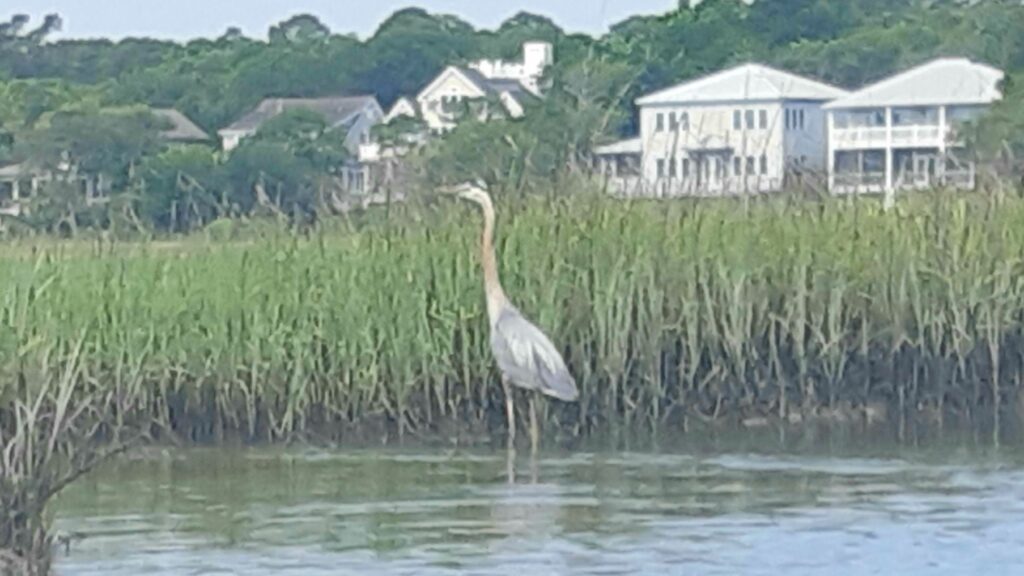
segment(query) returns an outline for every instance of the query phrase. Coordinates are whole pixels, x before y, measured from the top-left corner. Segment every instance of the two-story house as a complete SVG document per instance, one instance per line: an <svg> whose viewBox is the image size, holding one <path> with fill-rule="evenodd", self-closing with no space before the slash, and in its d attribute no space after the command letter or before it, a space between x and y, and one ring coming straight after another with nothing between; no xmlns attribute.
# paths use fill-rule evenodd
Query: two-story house
<svg viewBox="0 0 1024 576"><path fill-rule="evenodd" d="M975 166L963 152L963 143L957 132L958 126L977 117L991 104L1001 97L999 86L1005 74L1000 70L962 58L942 58L927 63L866 87L826 105L829 135L828 143L829 187L833 193L886 193L890 201L895 190L947 186L970 189L975 186Z"/></svg>
<svg viewBox="0 0 1024 576"><path fill-rule="evenodd" d="M386 116L386 123L403 116L421 118L432 134L442 134L454 128L458 122L460 114L465 113L466 103L491 100L495 106L488 110L486 103L476 107L476 114L483 119L496 113L506 114L516 119L524 114L527 101L541 95L541 81L546 70L554 61L552 44L545 42L526 42L523 46L522 61L512 62L500 60L480 60L465 66L448 66L426 86L419 93L415 98L400 98Z"/></svg>
<svg viewBox="0 0 1024 576"><path fill-rule="evenodd" d="M227 127L219 131L223 149L229 151L235 149L243 139L252 136L269 120L278 116L288 110L300 109L312 111L321 114L329 127L342 132L346 146L354 156L358 153L359 145L370 141L370 129L384 118L384 112L374 96L346 96L342 97L310 98L272 98L263 100L258 106Z"/></svg>
<svg viewBox="0 0 1024 576"><path fill-rule="evenodd" d="M745 64L653 93L637 100L640 118L640 138L599 148L596 152L608 172L617 172L624 167L634 166L633 174L613 176L613 190L621 194L663 197L692 195L709 196L767 192L781 189L789 170L824 172L826 165L826 125L823 104L846 95L845 91L821 82L758 64ZM639 161L629 158L638 153Z"/></svg>
<svg viewBox="0 0 1024 576"><path fill-rule="evenodd" d="M417 109L421 118L432 133L442 134L451 130L457 125L464 104L490 99L512 118L521 117L525 111L526 100L533 96L519 80L488 78L475 69L450 65L416 96ZM478 112L484 118L495 110L488 111L485 104Z"/></svg>

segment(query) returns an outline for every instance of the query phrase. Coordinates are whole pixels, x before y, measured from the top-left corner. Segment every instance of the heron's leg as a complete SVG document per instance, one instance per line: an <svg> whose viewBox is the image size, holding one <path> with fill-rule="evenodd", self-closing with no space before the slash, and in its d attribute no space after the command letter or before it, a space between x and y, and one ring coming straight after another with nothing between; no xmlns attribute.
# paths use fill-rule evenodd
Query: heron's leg
<svg viewBox="0 0 1024 576"><path fill-rule="evenodd" d="M506 465L507 479L510 484L515 483L515 431L516 427L515 424L514 401L512 393L512 389L507 379L503 377L502 382L506 399L507 433L507 460Z"/></svg>
<svg viewBox="0 0 1024 576"><path fill-rule="evenodd" d="M536 394L530 394L529 401L530 419L531 431L530 429L531 439L531 453L535 458L538 451L540 434L538 418L536 412Z"/></svg>
<svg viewBox="0 0 1024 576"><path fill-rule="evenodd" d="M513 390L506 377L502 381L506 402L506 410L508 434L508 444L509 448L514 448L514 444L516 432Z"/></svg>

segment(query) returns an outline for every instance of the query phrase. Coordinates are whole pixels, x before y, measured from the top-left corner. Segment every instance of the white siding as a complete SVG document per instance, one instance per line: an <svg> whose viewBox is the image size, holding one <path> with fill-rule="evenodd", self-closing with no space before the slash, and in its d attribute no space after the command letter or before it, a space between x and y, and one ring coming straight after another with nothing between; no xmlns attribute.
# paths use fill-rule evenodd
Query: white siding
<svg viewBox="0 0 1024 576"><path fill-rule="evenodd" d="M442 105L443 98L453 98L460 100L481 97L480 91L459 74L449 71L442 73L444 77L439 79L430 87L429 91L423 93L418 98L424 121L431 130L438 131L453 128L454 124L448 116L443 112Z"/></svg>
<svg viewBox="0 0 1024 576"><path fill-rule="evenodd" d="M785 163L784 130L781 102L738 102L713 104L645 106L641 108L642 172L645 182L656 185L672 175L670 166L673 160L677 163L675 181L670 183L664 193L670 195L691 193L735 193L776 188L781 185ZM696 162L702 154L716 157L709 170L714 171L716 163L724 162L723 174L713 175L712 184L706 189L693 191L694 182L688 182L682 162L685 158L690 160L690 180L695 180ZM741 173L737 175L734 169L736 156L740 158ZM748 174L747 167L752 158L754 166L753 174ZM740 116L740 128L736 129L734 119L738 112ZM761 156L765 156L766 172L761 172ZM658 171L659 159L665 167L661 176ZM662 130L657 128L660 114ZM673 113L677 127L673 129Z"/></svg>
<svg viewBox="0 0 1024 576"><path fill-rule="evenodd" d="M819 173L824 173L827 167L827 116L820 102L787 102L784 109L789 111L789 127L786 126L786 114L784 110L782 121L785 138L785 153L787 165L798 166Z"/></svg>

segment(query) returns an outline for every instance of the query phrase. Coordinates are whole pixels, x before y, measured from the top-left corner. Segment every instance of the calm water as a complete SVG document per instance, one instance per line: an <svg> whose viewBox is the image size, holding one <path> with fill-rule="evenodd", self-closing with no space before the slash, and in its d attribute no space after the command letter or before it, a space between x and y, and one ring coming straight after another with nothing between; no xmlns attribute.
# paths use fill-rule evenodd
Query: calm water
<svg viewBox="0 0 1024 576"><path fill-rule="evenodd" d="M58 565L60 575L265 575L365 574L394 575L502 574L517 576L647 574L837 574L1024 574L1024 451L939 445L930 448L762 450L718 446L713 450L676 448L675 453L595 452L544 455L538 462L536 483L523 457L516 485L506 483L504 453L446 451L441 449L370 451L193 451L159 454L112 466L69 491L58 505L58 530L86 535Z"/></svg>

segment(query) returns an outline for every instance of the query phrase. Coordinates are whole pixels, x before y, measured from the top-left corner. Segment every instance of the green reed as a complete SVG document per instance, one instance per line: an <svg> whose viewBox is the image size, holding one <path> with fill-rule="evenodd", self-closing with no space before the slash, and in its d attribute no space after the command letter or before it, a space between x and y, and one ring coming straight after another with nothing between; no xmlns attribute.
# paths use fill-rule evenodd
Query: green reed
<svg viewBox="0 0 1024 576"><path fill-rule="evenodd" d="M545 422L570 436L610 427L674 425L688 419L801 418L881 405L897 413L991 418L1017 406L1024 366L1022 341L1024 200L934 194L914 199L887 213L875 201L771 199L754 201L626 202L586 195L500 202L498 234L503 283L514 302L561 346L582 388L578 405L548 405ZM480 432L501 427L501 390L491 362L476 250L479 216L464 205L400 205L372 224L334 222L308 234L266 233L244 240L214 242L198 237L163 243L106 244L81 242L11 245L0 258L0 398L11 395L14 381L36 378L44 361L82 337L78 371L155 419L154 433L189 441L288 439L297 436L329 437Z"/></svg>

